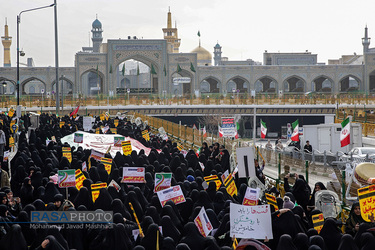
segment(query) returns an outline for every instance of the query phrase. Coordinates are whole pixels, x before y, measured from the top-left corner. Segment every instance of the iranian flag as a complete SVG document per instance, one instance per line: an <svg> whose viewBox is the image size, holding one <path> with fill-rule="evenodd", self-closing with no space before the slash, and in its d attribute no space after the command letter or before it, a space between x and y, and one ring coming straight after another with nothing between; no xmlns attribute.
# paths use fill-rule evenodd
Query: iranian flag
<svg viewBox="0 0 375 250"><path fill-rule="evenodd" d="M202 130L203 137L207 137L207 133L205 125L203 128L203 132Z"/></svg>
<svg viewBox="0 0 375 250"><path fill-rule="evenodd" d="M340 135L341 147L342 147L346 146L350 144L350 122L349 117L345 119L341 124L342 127Z"/></svg>
<svg viewBox="0 0 375 250"><path fill-rule="evenodd" d="M266 123L261 120L260 122L261 124L261 138L265 138L266 136L267 130Z"/></svg>
<svg viewBox="0 0 375 250"><path fill-rule="evenodd" d="M223 137L223 134L221 126L218 126L219 137Z"/></svg>
<svg viewBox="0 0 375 250"><path fill-rule="evenodd" d="M299 141L299 123L298 118L296 121L292 123L292 130L293 128L291 139L293 141Z"/></svg>

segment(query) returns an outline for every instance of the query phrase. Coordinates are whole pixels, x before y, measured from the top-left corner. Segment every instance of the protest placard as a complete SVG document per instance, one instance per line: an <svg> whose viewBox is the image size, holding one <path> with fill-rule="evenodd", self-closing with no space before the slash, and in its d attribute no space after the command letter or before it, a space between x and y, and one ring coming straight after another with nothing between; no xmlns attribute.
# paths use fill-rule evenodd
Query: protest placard
<svg viewBox="0 0 375 250"><path fill-rule="evenodd" d="M273 206L274 206L275 210L278 211L279 209L277 204L276 197L270 194L266 193L265 194L268 205L269 204Z"/></svg>
<svg viewBox="0 0 375 250"><path fill-rule="evenodd" d="M222 120L221 130L223 135L223 137L235 137L237 130L236 126L235 119L234 117L223 117Z"/></svg>
<svg viewBox="0 0 375 250"><path fill-rule="evenodd" d="M224 184L225 188L226 186L227 192L230 196L237 195L237 189L234 179L232 175L230 175L225 179Z"/></svg>
<svg viewBox="0 0 375 250"><path fill-rule="evenodd" d="M72 187L76 185L75 172L75 170L74 169L71 169L67 170L58 170L58 184L59 188L63 188Z"/></svg>
<svg viewBox="0 0 375 250"><path fill-rule="evenodd" d="M116 188L115 189L118 191L122 189L121 188L119 184L115 181L112 179L108 186L112 186Z"/></svg>
<svg viewBox="0 0 375 250"><path fill-rule="evenodd" d="M119 119L115 119L114 122L115 127L117 128L119 123Z"/></svg>
<svg viewBox="0 0 375 250"><path fill-rule="evenodd" d="M107 188L107 183L100 183L96 184L91 184L92 197L94 204L95 202L98 197L100 193L100 189L105 188Z"/></svg>
<svg viewBox="0 0 375 250"><path fill-rule="evenodd" d="M69 147L63 147L62 149L63 157L66 157L71 164L72 161L71 148Z"/></svg>
<svg viewBox="0 0 375 250"><path fill-rule="evenodd" d="M229 170L227 170L221 175L221 179L224 184L225 180L229 175Z"/></svg>
<svg viewBox="0 0 375 250"><path fill-rule="evenodd" d="M163 207L168 200L172 200L176 205L182 203L186 201L183 193L182 192L181 187L178 185L160 191L158 192L157 193L159 199L162 207Z"/></svg>
<svg viewBox="0 0 375 250"><path fill-rule="evenodd" d="M238 168L238 174L239 178L245 178L243 177L249 178L254 176L255 178L256 174L255 172L254 157L254 152L252 147L245 147L243 148L237 148L236 152L237 156Z"/></svg>
<svg viewBox="0 0 375 250"><path fill-rule="evenodd" d="M233 203L230 203L230 237L243 238L265 239L266 237L269 239L273 239L271 219L270 205L250 206L246 206Z"/></svg>
<svg viewBox="0 0 375 250"><path fill-rule="evenodd" d="M131 142L129 141L122 141L121 144L122 144L123 154L126 156L131 154L132 150Z"/></svg>
<svg viewBox="0 0 375 250"><path fill-rule="evenodd" d="M98 161L102 161L101 160L105 155L106 154L97 151L93 149L92 148L90 158L93 158Z"/></svg>
<svg viewBox="0 0 375 250"><path fill-rule="evenodd" d="M102 162L109 176L110 172L111 174L112 163L112 159L110 158L103 158L105 157L101 158L101 164Z"/></svg>
<svg viewBox="0 0 375 250"><path fill-rule="evenodd" d="M74 133L74 142L77 143L83 143L83 134L79 133Z"/></svg>
<svg viewBox="0 0 375 250"><path fill-rule="evenodd" d="M207 182L208 186L210 182L215 182L216 186L216 192L219 189L222 183L221 182L217 175L212 175L204 177L204 180Z"/></svg>
<svg viewBox="0 0 375 250"><path fill-rule="evenodd" d="M144 183L145 173L145 168L141 167L124 167L123 170L123 176L121 182L124 183Z"/></svg>
<svg viewBox="0 0 375 250"><path fill-rule="evenodd" d="M82 164L82 171L84 171L88 172L87 168L87 164L85 160Z"/></svg>
<svg viewBox="0 0 375 250"><path fill-rule="evenodd" d="M241 204L251 206L257 205L259 197L259 194L260 192L259 188L254 189L254 188L247 187L247 188L243 201L243 203Z"/></svg>
<svg viewBox="0 0 375 250"><path fill-rule="evenodd" d="M75 185L78 190L81 190L79 189L83 186L83 182L86 178L85 176L80 169L77 169L75 172L76 185Z"/></svg>
<svg viewBox="0 0 375 250"><path fill-rule="evenodd" d="M10 151L4 151L3 162L9 161L8 160L8 159L10 155Z"/></svg>
<svg viewBox="0 0 375 250"><path fill-rule="evenodd" d="M202 207L198 215L194 220L194 222L198 229L201 234L205 237L207 237L213 229L212 225L207 215L204 207Z"/></svg>
<svg viewBox="0 0 375 250"><path fill-rule="evenodd" d="M147 141L151 140L150 139L149 133L148 130L143 130L142 133L142 137Z"/></svg>
<svg viewBox="0 0 375 250"><path fill-rule="evenodd" d="M62 120L59 124L60 128L62 128L65 124L64 120L63 122Z"/></svg>
<svg viewBox="0 0 375 250"><path fill-rule="evenodd" d="M125 137L123 136L115 136L114 139L114 146L117 147L121 147L122 145L122 141L125 141Z"/></svg>
<svg viewBox="0 0 375 250"><path fill-rule="evenodd" d="M113 134L117 134L117 128L110 128L111 133Z"/></svg>
<svg viewBox="0 0 375 250"><path fill-rule="evenodd" d="M358 197L360 205L361 215L363 219L367 222L370 222L369 215L375 214L374 209L375 211L375 185L371 185L371 186L364 187L357 190L358 194Z"/></svg>
<svg viewBox="0 0 375 250"><path fill-rule="evenodd" d="M155 173L155 179L154 192L157 192L170 187L171 185L172 173Z"/></svg>
<svg viewBox="0 0 375 250"><path fill-rule="evenodd" d="M323 228L324 222L324 218L323 213L318 213L320 214L316 214L312 216L312 220L314 229L316 229L319 234L322 228Z"/></svg>
<svg viewBox="0 0 375 250"><path fill-rule="evenodd" d="M84 116L83 119L83 127L84 131L90 131L92 128L92 119L93 121L92 117L88 116Z"/></svg>

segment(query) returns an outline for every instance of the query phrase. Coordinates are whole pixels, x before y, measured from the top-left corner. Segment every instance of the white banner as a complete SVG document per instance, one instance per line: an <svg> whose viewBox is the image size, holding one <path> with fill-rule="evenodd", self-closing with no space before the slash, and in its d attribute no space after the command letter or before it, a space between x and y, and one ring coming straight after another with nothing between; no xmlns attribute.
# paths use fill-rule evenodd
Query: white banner
<svg viewBox="0 0 375 250"><path fill-rule="evenodd" d="M259 195L260 191L259 188L254 189L254 188L247 187L247 188L243 201L242 205L251 205L249 206L257 205L258 199L259 199Z"/></svg>
<svg viewBox="0 0 375 250"><path fill-rule="evenodd" d="M201 234L205 237L207 237L213 229L212 225L208 217L204 208L205 207L202 207L198 215L194 220L194 222L198 229Z"/></svg>
<svg viewBox="0 0 375 250"><path fill-rule="evenodd" d="M269 239L273 239L271 219L270 205L252 206L247 206L230 203L230 237L243 238L247 239L251 238L258 239L265 239L266 236Z"/></svg>
<svg viewBox="0 0 375 250"><path fill-rule="evenodd" d="M183 193L182 192L181 187L178 185L163 190L158 192L157 193L159 199L162 206L163 207L168 200L172 200L176 205L180 203L182 203L186 201Z"/></svg>
<svg viewBox="0 0 375 250"><path fill-rule="evenodd" d="M256 177L254 161L254 152L252 147L246 147L242 148L237 148L236 152L237 156L238 168L238 174L240 178L247 177Z"/></svg>

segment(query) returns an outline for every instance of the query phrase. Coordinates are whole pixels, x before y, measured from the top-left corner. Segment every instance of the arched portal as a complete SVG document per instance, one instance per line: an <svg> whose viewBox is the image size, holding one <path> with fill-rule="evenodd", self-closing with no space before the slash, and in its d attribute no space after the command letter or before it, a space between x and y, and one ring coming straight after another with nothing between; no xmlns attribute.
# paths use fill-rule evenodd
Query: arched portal
<svg viewBox="0 0 375 250"><path fill-rule="evenodd" d="M353 76L349 75L350 76L346 76L340 80L340 92L351 92L358 91L359 89L360 83L359 79Z"/></svg>
<svg viewBox="0 0 375 250"><path fill-rule="evenodd" d="M179 95L188 96L192 93L193 85L193 75L188 71L183 69L182 68L180 72L175 71L172 75L172 82L173 84L172 89L172 93L175 95Z"/></svg>
<svg viewBox="0 0 375 250"><path fill-rule="evenodd" d="M65 78L60 78L59 81L59 92L61 95L61 92L65 94L63 95L72 95L74 90L73 89L73 83L69 80ZM56 84L54 80L52 87L52 92L53 90L55 94L56 92Z"/></svg>
<svg viewBox="0 0 375 250"><path fill-rule="evenodd" d="M85 96L94 96L100 94L102 94L104 91L103 79L104 77L102 73L98 71L94 70L89 70L87 71L81 75L82 93Z"/></svg>
<svg viewBox="0 0 375 250"><path fill-rule="evenodd" d="M325 93L332 92L333 85L333 81L329 78L324 76L319 76L313 80L313 91L318 92L323 92Z"/></svg>
<svg viewBox="0 0 375 250"><path fill-rule="evenodd" d="M42 81L39 79L35 77L32 77L27 79L21 83L21 87L20 92L21 90L21 95L41 95L42 89L45 91L46 87L46 84Z"/></svg>
<svg viewBox="0 0 375 250"><path fill-rule="evenodd" d="M213 77L208 77L201 81L200 85L200 89L202 89L202 83L206 84L207 82L209 85L209 93L219 93L220 91L220 84L221 84L219 80Z"/></svg>
<svg viewBox="0 0 375 250"><path fill-rule="evenodd" d="M299 77L293 76L284 81L284 92L295 93L303 93L305 89L305 81Z"/></svg>
<svg viewBox="0 0 375 250"><path fill-rule="evenodd" d="M277 90L277 85L278 87L277 81L269 77L266 76L261 78L255 82L255 91L258 93L262 93L260 92L267 93L275 93Z"/></svg>
<svg viewBox="0 0 375 250"><path fill-rule="evenodd" d="M234 89L237 92L243 93L248 92L248 90L249 82L245 79L241 77L237 76L232 78L227 82L227 87L226 89L228 93L232 93Z"/></svg>
<svg viewBox="0 0 375 250"><path fill-rule="evenodd" d="M375 92L375 70L371 72L369 76L369 91L371 92Z"/></svg>
<svg viewBox="0 0 375 250"><path fill-rule="evenodd" d="M0 78L0 94L5 95L13 95L15 90L15 84L14 82L9 80L5 78Z"/></svg>
<svg viewBox="0 0 375 250"><path fill-rule="evenodd" d="M115 69L113 73L117 76L116 87L116 94L126 94L129 88L131 93L149 94L158 92L158 81L157 74L158 70L155 65L151 64L151 66L140 60L128 59L128 60L121 62Z"/></svg>
<svg viewBox="0 0 375 250"><path fill-rule="evenodd" d="M200 85L200 92L203 93L209 93L210 91L210 86L209 82L208 82L205 80L203 80Z"/></svg>

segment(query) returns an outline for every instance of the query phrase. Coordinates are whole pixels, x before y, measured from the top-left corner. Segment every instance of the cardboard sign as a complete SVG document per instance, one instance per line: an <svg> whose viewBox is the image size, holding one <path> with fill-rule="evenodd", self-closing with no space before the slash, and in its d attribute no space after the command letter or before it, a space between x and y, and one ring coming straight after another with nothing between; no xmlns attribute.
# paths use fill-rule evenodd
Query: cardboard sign
<svg viewBox="0 0 375 250"><path fill-rule="evenodd" d="M122 141L121 144L122 144L123 154L126 156L131 154L132 150L131 142L129 141Z"/></svg>
<svg viewBox="0 0 375 250"><path fill-rule="evenodd" d="M313 225L314 229L316 229L319 234L322 228L323 228L324 222L324 218L323 213L318 213L320 214L313 215L312 218Z"/></svg>
<svg viewBox="0 0 375 250"><path fill-rule="evenodd" d="M100 189L105 188L107 188L107 183L101 183L97 184L91 184L92 197L94 204L95 202L98 197L100 193Z"/></svg>
<svg viewBox="0 0 375 250"><path fill-rule="evenodd" d="M163 207L168 200L172 200L176 205L182 203L186 201L183 193L182 192L181 187L178 185L160 191L158 192L157 193L159 199L162 207Z"/></svg>
<svg viewBox="0 0 375 250"><path fill-rule="evenodd" d="M58 184L59 188L63 188L72 187L76 185L75 172L75 170L74 169L71 169L67 170L58 170Z"/></svg>
<svg viewBox="0 0 375 250"><path fill-rule="evenodd" d="M144 183L145 179L145 168L141 167L124 167L123 170L123 177L121 181L123 183Z"/></svg>
<svg viewBox="0 0 375 250"><path fill-rule="evenodd" d="M213 229L212 225L208 217L204 208L205 207L202 207L198 215L194 220L194 222L198 229L201 234L205 237L207 237Z"/></svg>
<svg viewBox="0 0 375 250"><path fill-rule="evenodd" d="M116 188L117 191L121 190L121 188L119 184L115 181L112 179L108 186L112 186Z"/></svg>
<svg viewBox="0 0 375 250"><path fill-rule="evenodd" d="M59 125L61 129L65 124L65 122L64 121L60 121Z"/></svg>
<svg viewBox="0 0 375 250"><path fill-rule="evenodd" d="M10 136L9 139L9 147L14 147L15 143L14 138Z"/></svg>
<svg viewBox="0 0 375 250"><path fill-rule="evenodd" d="M165 189L171 187L171 185L172 173L155 173L155 179L154 192L157 192Z"/></svg>
<svg viewBox="0 0 375 250"><path fill-rule="evenodd" d="M62 156L67 158L71 164L72 160L71 149L70 147L63 147L62 150L63 155Z"/></svg>
<svg viewBox="0 0 375 250"><path fill-rule="evenodd" d="M110 128L111 133L113 134L117 134L117 128Z"/></svg>
<svg viewBox="0 0 375 250"><path fill-rule="evenodd" d="M114 122L115 127L117 128L119 123L119 119L115 119Z"/></svg>
<svg viewBox="0 0 375 250"><path fill-rule="evenodd" d="M232 175L230 175L225 179L224 186L226 187L227 191L227 193L233 197L233 195L237 195L237 189L234 179Z"/></svg>
<svg viewBox="0 0 375 250"><path fill-rule="evenodd" d="M368 216L372 214L373 212L375 216L375 214L374 209L375 211L375 185L371 185L371 186L364 187L357 190L358 194L358 199L359 199L361 214L362 218L367 222L371 222Z"/></svg>
<svg viewBox="0 0 375 250"><path fill-rule="evenodd" d="M239 178L245 178L256 177L255 167L254 162L254 152L252 147L245 147L243 148L237 148L236 152L237 156L238 168L238 172Z"/></svg>
<svg viewBox="0 0 375 250"><path fill-rule="evenodd" d="M97 151L93 149L92 148L90 158L93 158L98 161L102 161L101 160L105 155L106 154Z"/></svg>
<svg viewBox="0 0 375 250"><path fill-rule="evenodd" d="M84 116L86 117L83 117L83 127L84 131L90 131L92 128L92 117L88 116Z"/></svg>
<svg viewBox="0 0 375 250"><path fill-rule="evenodd" d="M83 185L83 181L87 178L85 176L80 169L77 169L75 172L76 187L79 191L80 189Z"/></svg>
<svg viewBox="0 0 375 250"><path fill-rule="evenodd" d="M201 162L199 162L200 168L201 166L202 172L203 172L205 168L204 164Z"/></svg>
<svg viewBox="0 0 375 250"><path fill-rule="evenodd" d="M83 134L79 133L74 133L74 142L77 143L83 143Z"/></svg>
<svg viewBox="0 0 375 250"><path fill-rule="evenodd" d="M269 239L273 239L272 227L271 220L271 212L270 205L252 206L246 206L233 203L230 203L230 237L243 238L265 239L266 236Z"/></svg>
<svg viewBox="0 0 375 250"><path fill-rule="evenodd" d="M114 139L114 146L117 147L121 147L122 145L122 141L125 141L125 137L123 136L115 136Z"/></svg>
<svg viewBox="0 0 375 250"><path fill-rule="evenodd" d="M242 205L253 206L258 204L259 194L259 188L254 189L254 188L247 187L247 188L243 201Z"/></svg>
<svg viewBox="0 0 375 250"><path fill-rule="evenodd" d="M101 158L101 163L103 163L108 174L108 176L111 172L112 164L112 159L110 158Z"/></svg>
<svg viewBox="0 0 375 250"><path fill-rule="evenodd" d="M8 159L10 155L10 151L4 151L3 162L9 161L8 160Z"/></svg>
<svg viewBox="0 0 375 250"><path fill-rule="evenodd" d="M208 176L204 177L204 180L207 182L208 186L210 182L215 182L216 184L216 192L219 189L222 183L218 177L217 175L210 175L212 176Z"/></svg>
<svg viewBox="0 0 375 250"><path fill-rule="evenodd" d="M276 198L276 197L270 194L266 193L265 192L267 203L274 206L276 212L277 211L279 210L277 203Z"/></svg>
<svg viewBox="0 0 375 250"><path fill-rule="evenodd" d="M88 171L86 162L85 160L82 164L82 171L86 171L87 172Z"/></svg>
<svg viewBox="0 0 375 250"><path fill-rule="evenodd" d="M149 132L147 130L143 130L142 133L142 137L147 141L151 140L150 139Z"/></svg>
<svg viewBox="0 0 375 250"><path fill-rule="evenodd" d="M221 130L224 138L225 137L235 137L237 130L236 126L235 119L234 117L223 117L222 119L222 123Z"/></svg>
<svg viewBox="0 0 375 250"><path fill-rule="evenodd" d="M227 170L221 175L221 179L224 184L225 180L229 175L229 170Z"/></svg>

